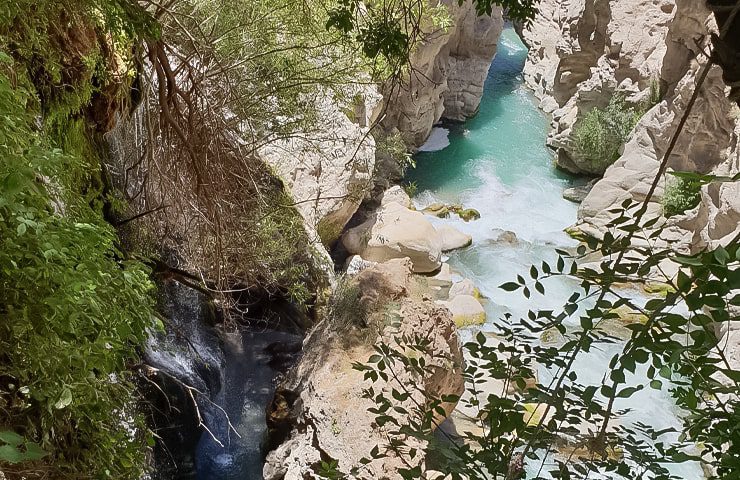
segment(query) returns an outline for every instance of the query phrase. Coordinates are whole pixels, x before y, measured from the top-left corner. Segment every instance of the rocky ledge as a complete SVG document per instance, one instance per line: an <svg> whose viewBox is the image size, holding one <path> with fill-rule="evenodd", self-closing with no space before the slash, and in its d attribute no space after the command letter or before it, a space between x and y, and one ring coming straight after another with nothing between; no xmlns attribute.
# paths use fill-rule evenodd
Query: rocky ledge
<svg viewBox="0 0 740 480"><path fill-rule="evenodd" d="M399 372L399 382L421 382L425 391L431 395L448 394L462 394L464 388L461 345L449 311L435 304L411 273L411 262L407 259L396 259L367 268L337 287L328 315L309 335L304 343L304 356L283 382L268 412L268 419L273 431L273 440L280 444L268 455L264 471L265 480L293 480L319 478L316 474L322 462L336 461L339 469L346 472L361 465L360 461L385 440L381 430L374 422L374 416L366 411L376 404L362 394L369 385L362 372L352 368L355 362L365 363L374 352L373 346L381 342L392 345L399 335L421 335L431 341L424 357L428 365L437 366L433 375L418 379L409 377L409 372ZM361 467L357 479L400 478L396 468L403 466L400 459L387 458L373 461ZM373 385L375 391L389 394L397 382L380 380ZM455 404L445 404L446 417L453 411ZM423 466L423 456L418 456L413 460Z"/></svg>

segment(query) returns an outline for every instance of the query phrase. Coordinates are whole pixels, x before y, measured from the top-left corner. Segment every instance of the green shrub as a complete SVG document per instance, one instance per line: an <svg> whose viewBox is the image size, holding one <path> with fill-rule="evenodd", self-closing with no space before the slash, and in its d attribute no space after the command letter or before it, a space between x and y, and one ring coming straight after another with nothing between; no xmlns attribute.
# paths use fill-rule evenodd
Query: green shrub
<svg viewBox="0 0 740 480"><path fill-rule="evenodd" d="M398 131L395 131L381 139L377 140L376 147L377 152L383 155L386 155L394 160L398 166L401 176L405 175L408 168L415 168L415 162L406 145L401 135Z"/></svg>
<svg viewBox="0 0 740 480"><path fill-rule="evenodd" d="M410 181L403 184L402 183L402 187L406 194L411 198L413 198L418 192L418 187L417 183L413 181Z"/></svg>
<svg viewBox="0 0 740 480"><path fill-rule="evenodd" d="M360 303L360 299L362 295L358 282L350 277L342 276L337 279L336 286L329 300L327 316L331 321L333 325L333 331L342 331L351 326L356 326L365 327L367 323L367 311Z"/></svg>
<svg viewBox="0 0 740 480"><path fill-rule="evenodd" d="M695 207L699 204L701 197L701 186L700 182L680 177L675 177L668 180L662 200L664 215L668 217L682 213Z"/></svg>
<svg viewBox="0 0 740 480"><path fill-rule="evenodd" d="M584 118L575 126L573 136L575 143L575 148L579 156L589 164L589 172L597 174L601 174L615 161L619 158L619 151L641 116L639 112L627 105L622 95L616 93L605 108L595 108L588 112Z"/></svg>
<svg viewBox="0 0 740 480"><path fill-rule="evenodd" d="M81 189L99 175L98 159L71 154L86 148L58 148L47 133L37 130L36 121L41 103L20 65L0 51L0 231L0 430L23 437L24 449L37 444L48 453L47 477L52 478L108 477L120 479L139 478L144 464L146 429L131 409L133 394L128 367L136 358L136 348L145 341L153 316L152 286L148 270L140 263L126 260L116 247L117 233L105 222L99 208ZM35 467L23 464L21 468L27 476ZM11 475L14 467L0 464L5 472ZM76 132L69 142L82 142Z"/></svg>

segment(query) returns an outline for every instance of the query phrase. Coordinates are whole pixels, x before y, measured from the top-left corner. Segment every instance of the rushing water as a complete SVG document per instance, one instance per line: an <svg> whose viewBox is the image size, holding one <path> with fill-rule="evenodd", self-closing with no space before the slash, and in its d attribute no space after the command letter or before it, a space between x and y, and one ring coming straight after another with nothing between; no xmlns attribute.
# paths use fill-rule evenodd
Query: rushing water
<svg viewBox="0 0 740 480"><path fill-rule="evenodd" d="M261 480L267 436L266 409L274 394L276 375L293 361L292 353L298 351L302 340L301 335L282 331L244 327L224 329L216 326L206 299L199 293L177 283L163 285L162 309L170 323L169 334L160 333L151 338L145 353L147 363L164 373L153 378L161 384L152 390L150 400L157 415L153 416L153 428L161 439L155 452L157 469L152 477L157 480ZM181 385L192 386L192 397Z"/></svg>
<svg viewBox="0 0 740 480"><path fill-rule="evenodd" d="M419 192L413 199L419 208L434 202L460 203L480 211L482 219L466 223L454 216L445 220L431 219L434 223L447 222L473 236L473 245L466 249L452 253L448 261L458 276L470 278L490 301L485 304L489 320L484 330L494 329L492 323L507 311L516 318L523 317L529 309L557 309L578 286L566 280L547 282L547 296L534 295L530 301L518 293L506 293L496 287L515 278L517 274L527 275L530 265L539 265L542 260L553 261L555 247L572 247L575 243L562 230L576 221L577 205L562 199L562 189L578 181L556 170L553 165L553 154L544 146L549 121L538 109L530 93L523 87L521 73L527 50L512 29L506 29L502 34L497 55L490 70L479 114L464 124L435 129L430 140L416 156L417 168L409 172L408 180L416 183ZM677 412L667 393L646 388L631 398L618 400L614 409L632 409L618 421L632 424L642 422L659 429L678 425ZM596 348L580 357L575 366L581 384L600 384L608 362L621 346L614 345ZM672 473L688 480L705 478L698 464L670 465ZM514 232L518 240L513 242L497 241L502 231ZM540 382L548 383L550 372L544 371L540 373ZM638 370L638 376L627 380L634 383L644 381ZM643 301L637 291L628 293L638 301Z"/></svg>

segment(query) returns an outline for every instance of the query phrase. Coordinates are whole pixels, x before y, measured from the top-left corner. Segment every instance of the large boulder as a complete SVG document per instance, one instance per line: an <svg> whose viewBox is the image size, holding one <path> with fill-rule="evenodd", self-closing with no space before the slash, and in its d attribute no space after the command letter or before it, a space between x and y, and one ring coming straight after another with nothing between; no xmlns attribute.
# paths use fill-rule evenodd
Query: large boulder
<svg viewBox="0 0 740 480"><path fill-rule="evenodd" d="M354 292L356 302L347 305L345 315L335 309L306 338L302 360L290 371L268 413L267 417L283 423L282 429L273 424L273 428L288 433L268 455L264 470L265 480L300 480L317 478L314 472L327 459L337 460L339 470L346 472L361 465L361 459L386 440L383 431L374 423L375 415L367 411L376 404L362 394L370 384L364 380L364 373L353 368L355 362L365 363L374 352L373 346L379 342L394 346L395 339L402 335L420 335L429 340L428 348L421 355L434 372L421 378L401 369L397 373L400 383L420 385L430 395L450 394L461 395L464 389L462 349L454 324L448 311L429 300L423 300L412 278L409 260L403 259L372 266L346 281L352 282L336 292ZM371 460L354 479L365 480L384 478L394 480L401 478L396 469L404 465L399 458ZM373 385L376 392L385 392L390 398L390 390L399 384L380 380ZM409 461L424 468L423 443L410 443L419 447L420 454ZM445 417L454 410L456 404L443 404ZM416 394L409 402L424 401L423 396ZM397 322L388 322L389 315L398 318ZM364 321L358 319L360 311L364 312ZM338 306L346 303L335 298Z"/></svg>
<svg viewBox="0 0 740 480"><path fill-rule="evenodd" d="M411 259L414 273L426 273L435 271L441 267L442 240L434 227L420 212L410 210L404 206L394 202L389 202L383 206L362 224L347 231L342 238L342 243L350 254L357 254L366 260L377 262L384 262L390 259L407 257Z"/></svg>
<svg viewBox="0 0 740 480"><path fill-rule="evenodd" d="M400 185L395 185L384 191L381 197L380 201L380 205L384 206L390 203L396 203L401 205L409 209L414 210L414 205L409 196Z"/></svg>
<svg viewBox="0 0 740 480"><path fill-rule="evenodd" d="M443 252L464 248L472 244L472 237L469 235L464 233L449 225L441 225L436 227L436 229L441 241L441 248Z"/></svg>

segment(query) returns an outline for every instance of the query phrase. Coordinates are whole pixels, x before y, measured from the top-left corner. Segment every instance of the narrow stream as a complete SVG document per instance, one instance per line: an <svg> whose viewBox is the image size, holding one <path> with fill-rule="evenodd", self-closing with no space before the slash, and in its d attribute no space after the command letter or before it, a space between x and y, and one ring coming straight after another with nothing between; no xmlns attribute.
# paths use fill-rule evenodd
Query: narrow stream
<svg viewBox="0 0 740 480"><path fill-rule="evenodd" d="M266 409L274 394L276 376L294 362L293 354L300 349L302 335L265 327L236 325L226 328L216 325L207 301L200 293L175 283L163 285L162 308L170 323L169 333L160 333L151 338L145 352L146 363L164 373L153 378L160 386L151 389L149 400L153 407L153 428L160 439L154 458L155 470L153 480L261 480L268 433Z"/></svg>
<svg viewBox="0 0 740 480"><path fill-rule="evenodd" d="M435 223L448 223L473 237L473 246L451 253L448 263L460 277L470 278L490 301L485 304L489 320L482 330L494 330L493 323L507 311L516 318L525 317L529 309L558 309L577 287L576 282L560 280L547 282L547 297L535 293L530 301L518 293L508 293L496 288L502 283L514 280L517 274L527 275L530 265L553 260L555 247L571 247L577 244L562 231L576 221L577 205L562 198L562 190L580 181L556 170L553 165L553 155L545 146L548 119L538 110L536 101L523 85L521 73L527 52L514 30L507 27L500 40L498 52L490 70L479 114L464 124L435 129L431 138L415 157L417 168L409 172L406 180L416 182L418 194L413 199L418 208L435 202L460 203L478 210L482 219L466 223L454 216L447 219L429 218ZM666 392L646 388L629 399L620 399L615 405L616 409L632 409L618 421L632 424L642 422L658 429L678 425L678 412ZM580 356L575 368L581 384L600 384L609 361L621 345L593 349L589 354ZM675 475L687 480L701 479L705 476L697 463L668 466ZM503 231L514 232L516 239L498 240ZM638 372L636 377L627 380L635 383L644 382L644 372ZM548 384L551 373L543 370L539 381ZM629 292L638 301L643 301L641 292ZM475 329L468 329L465 334L474 333Z"/></svg>

